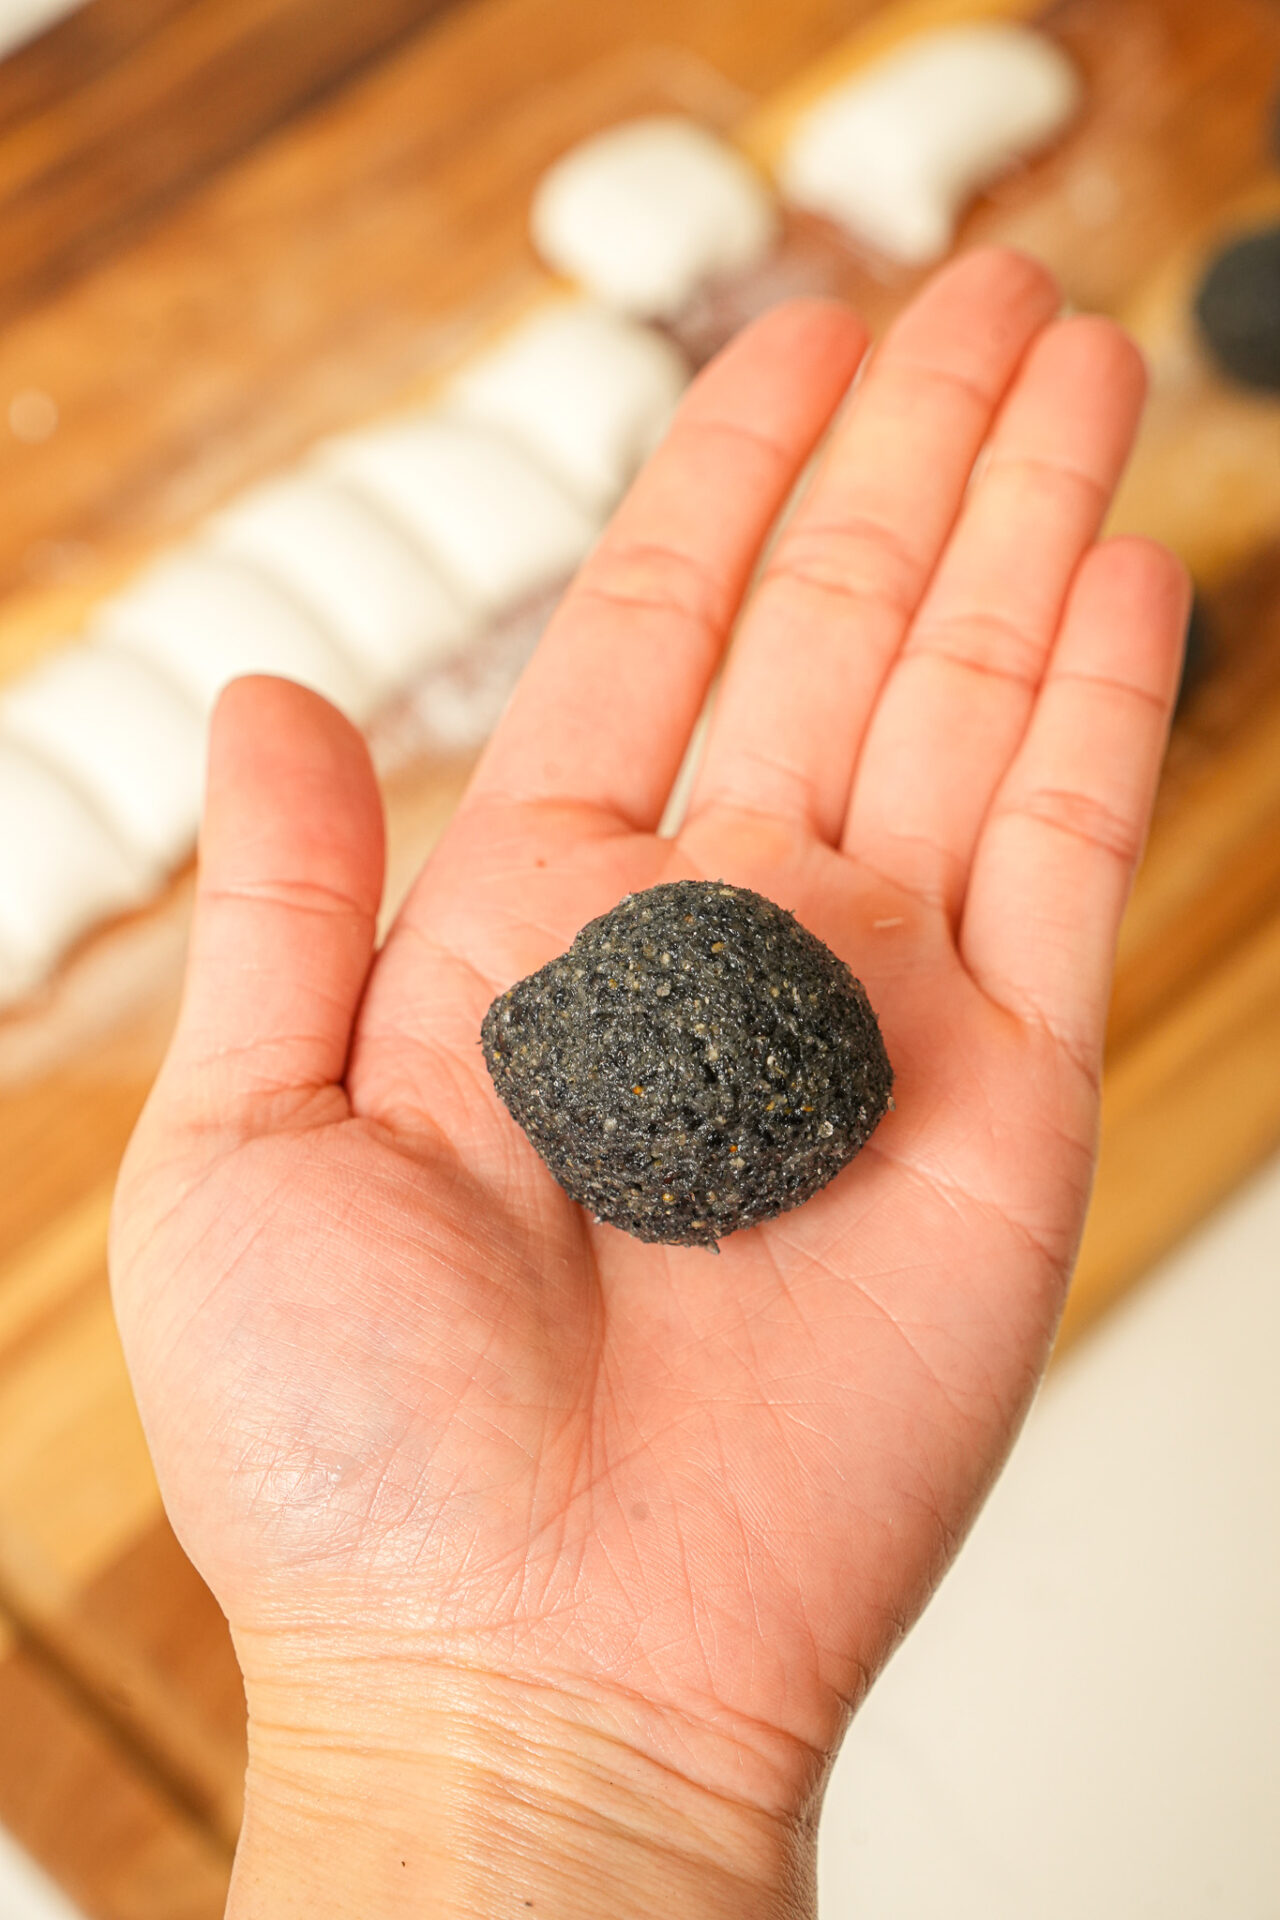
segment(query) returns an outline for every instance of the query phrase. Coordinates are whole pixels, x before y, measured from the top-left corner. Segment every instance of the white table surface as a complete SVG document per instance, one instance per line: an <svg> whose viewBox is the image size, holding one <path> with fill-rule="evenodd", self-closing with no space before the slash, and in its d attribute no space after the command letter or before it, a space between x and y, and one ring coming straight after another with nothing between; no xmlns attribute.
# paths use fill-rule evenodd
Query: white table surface
<svg viewBox="0 0 1280 1920"><path fill-rule="evenodd" d="M1280 1902L1280 1163L1275 1163L1052 1373L1009 1465L952 1572L854 1723L834 1775L821 1832L822 1920L1278 1920Z"/></svg>

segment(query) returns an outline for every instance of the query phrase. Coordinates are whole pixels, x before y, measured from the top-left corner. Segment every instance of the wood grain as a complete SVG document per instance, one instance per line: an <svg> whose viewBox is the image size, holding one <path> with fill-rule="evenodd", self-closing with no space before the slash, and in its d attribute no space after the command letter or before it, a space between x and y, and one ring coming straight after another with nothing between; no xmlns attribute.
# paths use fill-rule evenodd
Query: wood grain
<svg viewBox="0 0 1280 1920"><path fill-rule="evenodd" d="M219 5L136 4L120 13L96 0L84 17L65 24L63 47L84 49L69 85L59 84L56 63L45 88L9 86L26 100L23 111L4 114L4 93L0 102L0 321L42 300L93 264L121 248L233 159L314 108L421 28L448 0L361 0L358 6L317 5L315 0L221 0ZM26 71L42 60L34 49Z"/></svg>
<svg viewBox="0 0 1280 1920"><path fill-rule="evenodd" d="M820 73L834 77L857 67L897 39L903 21L974 13L1035 18L1073 57L1086 83L1083 110L1053 150L1010 172L973 206L959 228L957 245L996 240L1024 248L1055 268L1073 305L1147 322L1133 311L1152 289L1163 330L1181 318L1181 290L1164 296L1174 263L1200 256L1236 203L1269 192L1268 132L1280 53L1280 20L1269 0L1232 0L1212 8L1196 0L1054 0L1035 8L1016 0L984 0L972 10L957 0L916 0L908 7L885 7L819 64ZM848 288L875 326L883 325L926 273L864 255ZM775 156L813 86L807 74L776 94L745 122L744 137L761 156ZM1152 503L1160 511L1160 480L1153 476ZM1256 485L1269 497L1266 479L1259 473Z"/></svg>
<svg viewBox="0 0 1280 1920"><path fill-rule="evenodd" d="M0 333L0 395L35 387L58 404L59 431L39 446L0 441L0 485L9 507L0 526L0 594L10 596L0 634L0 673L34 654L125 572L254 476L293 460L320 435L399 404L493 313L518 302L541 277L524 239L524 213L534 179L554 154L581 134L622 115L674 104L720 125L737 116L761 83L782 76L843 24L836 0L803 0L761 45L750 29L739 38L714 6L623 0L609 9L556 9L546 0L496 0L455 13L331 104L190 196L168 221ZM728 78L698 55L724 55ZM0 219L0 258L10 241Z"/></svg>
<svg viewBox="0 0 1280 1920"><path fill-rule="evenodd" d="M169 1790L104 1725L93 1705L45 1658L20 1639L0 1644L0 1812L7 1828L93 1920L219 1920L225 1901L231 1858L198 1821L177 1806Z"/></svg>
<svg viewBox="0 0 1280 1920"><path fill-rule="evenodd" d="M157 30L178 16L192 0L101 0L89 0L0 61L0 134L37 115L54 100L67 99L129 59Z"/></svg>
<svg viewBox="0 0 1280 1920"><path fill-rule="evenodd" d="M1064 1346L1092 1325L1153 1261L1176 1245L1215 1205L1271 1154L1280 1136L1280 919L1280 910L1197 980L1193 990L1110 1064L1104 1083L1100 1164L1093 1205L1060 1338Z"/></svg>
<svg viewBox="0 0 1280 1920"><path fill-rule="evenodd" d="M1161 1021L1172 1006L1239 941L1249 937L1280 899L1280 683L1280 590L1260 612L1253 634L1252 661L1272 668L1273 685L1252 712L1239 716L1228 753L1207 751L1199 716L1225 689L1221 678L1205 687L1173 737L1163 791L1141 875L1122 930L1108 1036L1113 1060L1146 1028ZM1233 631L1221 617L1222 597L1208 602L1219 636ZM1272 565L1276 588L1280 588L1280 565Z"/></svg>
<svg viewBox="0 0 1280 1920"><path fill-rule="evenodd" d="M1239 234L1261 225L1280 223L1280 167L1223 199L1207 218L1191 226L1169 256L1122 307L1119 315L1142 342L1152 374L1152 390L1139 446L1116 501L1113 518L1117 530L1147 532L1179 550L1203 586L1217 586L1249 564L1257 549L1274 541L1280 521L1280 397L1238 387L1217 371L1199 340L1193 314L1194 295L1216 251Z"/></svg>

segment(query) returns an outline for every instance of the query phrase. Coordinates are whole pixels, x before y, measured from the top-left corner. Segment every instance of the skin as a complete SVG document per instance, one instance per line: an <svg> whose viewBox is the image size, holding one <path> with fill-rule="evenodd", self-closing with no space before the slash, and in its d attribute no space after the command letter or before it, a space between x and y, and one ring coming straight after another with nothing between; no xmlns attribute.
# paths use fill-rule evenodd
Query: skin
<svg viewBox="0 0 1280 1920"><path fill-rule="evenodd" d="M318 697L278 680L232 685L215 722L195 928L179 1029L122 1171L112 1244L117 1313L170 1516L230 1619L247 1678L252 1762L231 1914L812 1914L815 1811L848 1715L943 1573L1015 1436L1046 1359L1082 1226L1094 1155L1100 1053L1116 930L1145 833L1177 677L1189 592L1179 565L1150 543L1098 539L1140 413L1144 373L1133 345L1101 318L1057 319L1057 288L1020 255L983 250L940 272L869 358L804 497L757 571L768 530L862 365L867 339L851 312L821 301L775 309L706 370L548 631L457 815L377 950L383 831L376 789L360 737ZM866 982L897 1074L896 1105L862 1155L811 1203L708 1253L643 1245L593 1223L563 1195L493 1094L477 1040L485 1007L626 893L677 877L726 878L789 907ZM709 686L724 665L703 759L679 833L656 831Z"/></svg>

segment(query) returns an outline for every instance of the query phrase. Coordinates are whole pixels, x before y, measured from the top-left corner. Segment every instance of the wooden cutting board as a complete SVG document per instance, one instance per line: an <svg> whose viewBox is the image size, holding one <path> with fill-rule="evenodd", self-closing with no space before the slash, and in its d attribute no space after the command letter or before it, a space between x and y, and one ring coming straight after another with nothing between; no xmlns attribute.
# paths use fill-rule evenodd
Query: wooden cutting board
<svg viewBox="0 0 1280 1920"><path fill-rule="evenodd" d="M58 430L36 443L0 434L0 675L17 670L77 623L91 602L249 479L295 458L320 434L393 409L542 284L523 237L528 192L545 162L583 133L633 112L676 106L768 153L780 109L862 21L881 37L937 10L797 0L733 8L712 0L621 0L593 9L558 0L474 0L447 11L411 0L97 0L0 70L0 405L33 390L55 400ZM1007 181L967 221L964 237L1004 236L1048 258L1076 303L1126 316L1146 345L1156 381L1150 418L1117 523L1171 537L1195 559L1220 651L1176 730L1148 857L1125 931L1107 1067L1100 1180L1065 1332L1076 1333L1280 1141L1280 406L1232 392L1207 368L1185 321L1188 291L1217 235L1276 203L1266 129L1280 56L1280 14L1260 0L1061 0L1041 15L1077 56L1091 83L1086 116L1059 151ZM219 1912L238 1816L244 1733L238 1680L222 1620L164 1522L107 1307L102 1243L113 1173L172 1021L191 883L182 876L154 909L90 942L31 1015L0 1024L0 1815L94 1916L204 1920ZM394 869L402 883L448 815L464 766L406 768L389 793ZM881 326L916 283L827 244L824 270Z"/></svg>

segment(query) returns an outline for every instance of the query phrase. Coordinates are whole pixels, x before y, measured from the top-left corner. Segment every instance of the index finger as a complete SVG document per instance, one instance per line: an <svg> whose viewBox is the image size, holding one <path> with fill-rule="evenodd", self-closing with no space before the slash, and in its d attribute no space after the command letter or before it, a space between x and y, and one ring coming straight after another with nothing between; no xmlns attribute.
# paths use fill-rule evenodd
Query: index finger
<svg viewBox="0 0 1280 1920"><path fill-rule="evenodd" d="M481 764L465 803L567 801L597 807L641 830L656 827L767 534L851 381L866 347L866 333L851 311L832 301L787 302L747 329L693 383L664 442L639 478L548 629Z"/></svg>

